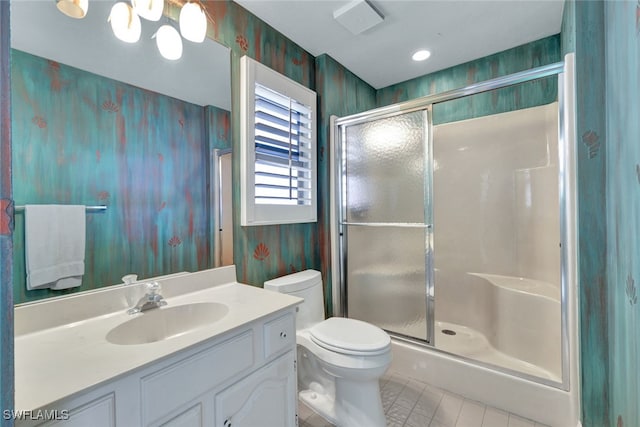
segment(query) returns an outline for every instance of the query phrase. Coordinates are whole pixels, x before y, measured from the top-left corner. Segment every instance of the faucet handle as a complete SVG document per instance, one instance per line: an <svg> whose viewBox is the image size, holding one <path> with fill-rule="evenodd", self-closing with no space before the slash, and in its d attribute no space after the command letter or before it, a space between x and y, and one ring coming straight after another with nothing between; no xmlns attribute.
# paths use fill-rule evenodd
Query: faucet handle
<svg viewBox="0 0 640 427"><path fill-rule="evenodd" d="M161 286L159 282L155 281L154 282L150 282L146 284L146 287L149 294L153 295L158 294L161 290Z"/></svg>
<svg viewBox="0 0 640 427"><path fill-rule="evenodd" d="M122 279L123 283L126 285L134 283L136 280L137 282L137 274L128 274L122 277Z"/></svg>

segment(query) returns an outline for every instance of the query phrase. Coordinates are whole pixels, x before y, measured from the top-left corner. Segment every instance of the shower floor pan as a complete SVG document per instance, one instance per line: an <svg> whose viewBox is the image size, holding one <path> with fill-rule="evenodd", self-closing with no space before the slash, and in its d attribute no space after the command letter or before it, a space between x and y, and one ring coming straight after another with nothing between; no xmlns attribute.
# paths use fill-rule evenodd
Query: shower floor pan
<svg viewBox="0 0 640 427"><path fill-rule="evenodd" d="M482 362L498 366L530 375L547 379L554 381L561 381L554 374L536 365L526 362L502 352L493 347L488 340L482 333L467 326L460 325L441 321L436 321L435 330L435 348L446 352Z"/></svg>

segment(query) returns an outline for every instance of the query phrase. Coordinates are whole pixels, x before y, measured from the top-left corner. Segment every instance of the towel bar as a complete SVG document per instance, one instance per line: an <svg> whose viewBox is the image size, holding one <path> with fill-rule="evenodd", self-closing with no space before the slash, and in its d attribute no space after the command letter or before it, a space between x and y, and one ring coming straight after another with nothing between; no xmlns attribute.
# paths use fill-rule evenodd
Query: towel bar
<svg viewBox="0 0 640 427"><path fill-rule="evenodd" d="M107 210L107 206L105 205L96 205L94 206L86 206L86 212L89 213L99 213L103 212ZM15 212L23 212L26 206L22 205L16 205L15 208Z"/></svg>

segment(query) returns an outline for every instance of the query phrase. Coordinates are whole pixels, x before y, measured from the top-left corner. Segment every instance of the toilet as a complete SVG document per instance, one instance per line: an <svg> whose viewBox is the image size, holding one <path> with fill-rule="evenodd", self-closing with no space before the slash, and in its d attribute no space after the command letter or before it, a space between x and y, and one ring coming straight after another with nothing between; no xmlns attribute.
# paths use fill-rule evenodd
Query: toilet
<svg viewBox="0 0 640 427"><path fill-rule="evenodd" d="M307 270L264 282L265 289L304 298L304 302L299 306L296 318L297 366L299 396L302 401L326 419L340 427L385 427L386 422L379 389L379 379L391 364L391 341L389 335L380 328L359 320L335 317L324 320L323 291L321 273L314 270Z"/></svg>

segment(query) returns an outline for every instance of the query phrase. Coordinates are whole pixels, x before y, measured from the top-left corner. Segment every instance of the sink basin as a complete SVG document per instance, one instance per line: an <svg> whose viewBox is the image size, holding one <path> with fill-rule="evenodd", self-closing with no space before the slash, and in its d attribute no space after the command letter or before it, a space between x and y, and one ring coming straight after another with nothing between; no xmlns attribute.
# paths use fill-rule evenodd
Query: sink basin
<svg viewBox="0 0 640 427"><path fill-rule="evenodd" d="M146 311L119 325L108 332L106 338L110 343L120 345L130 345L150 343L170 339L211 324L223 318L230 311L226 305L213 302L197 303L174 306L167 306Z"/></svg>

